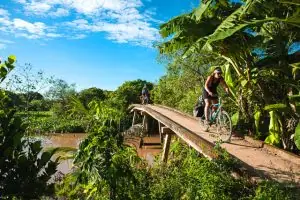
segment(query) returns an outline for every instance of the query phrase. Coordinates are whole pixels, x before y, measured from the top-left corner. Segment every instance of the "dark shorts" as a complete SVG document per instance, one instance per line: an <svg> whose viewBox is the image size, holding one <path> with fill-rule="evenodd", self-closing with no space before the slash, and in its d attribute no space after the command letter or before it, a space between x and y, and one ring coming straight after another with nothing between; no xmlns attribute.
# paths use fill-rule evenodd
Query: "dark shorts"
<svg viewBox="0 0 300 200"><path fill-rule="evenodd" d="M206 90L204 89L203 88L202 94L204 99L214 100L218 100L218 94L216 93L214 93L214 96L210 96Z"/></svg>

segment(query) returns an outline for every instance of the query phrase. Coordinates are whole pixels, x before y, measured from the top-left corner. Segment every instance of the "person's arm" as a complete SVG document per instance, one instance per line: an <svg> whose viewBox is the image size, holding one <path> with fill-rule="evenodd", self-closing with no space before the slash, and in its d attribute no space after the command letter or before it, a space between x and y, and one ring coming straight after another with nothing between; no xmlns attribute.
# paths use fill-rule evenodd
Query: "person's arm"
<svg viewBox="0 0 300 200"><path fill-rule="evenodd" d="M212 81L212 77L210 76L209 76L206 81L205 84L205 89L211 97L213 94L209 89L208 86L209 86L211 81Z"/></svg>
<svg viewBox="0 0 300 200"><path fill-rule="evenodd" d="M227 93L229 94L229 89L223 77L220 82L221 82L221 84L226 92Z"/></svg>

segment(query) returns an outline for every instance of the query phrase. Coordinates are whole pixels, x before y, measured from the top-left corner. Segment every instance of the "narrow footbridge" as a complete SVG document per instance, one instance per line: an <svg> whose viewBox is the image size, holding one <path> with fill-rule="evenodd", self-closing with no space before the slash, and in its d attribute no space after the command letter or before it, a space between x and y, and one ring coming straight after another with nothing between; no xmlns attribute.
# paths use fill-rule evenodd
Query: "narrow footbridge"
<svg viewBox="0 0 300 200"><path fill-rule="evenodd" d="M158 133L160 134L161 142L163 146L162 161L167 162L170 143L171 143L171 137L179 137L188 145L209 159L215 159L218 155L215 149L216 142L215 131L212 126L209 132L204 132L197 119L194 117L171 108L159 105L145 105L133 104L130 111L134 112L132 126L137 122L138 116L142 116L144 130L149 134ZM238 167L240 171L255 179L271 179L283 182L293 182L300 186L300 157L268 145L258 141L255 141L250 138L233 137L230 143L224 143L220 146L229 153L229 155L238 160Z"/></svg>

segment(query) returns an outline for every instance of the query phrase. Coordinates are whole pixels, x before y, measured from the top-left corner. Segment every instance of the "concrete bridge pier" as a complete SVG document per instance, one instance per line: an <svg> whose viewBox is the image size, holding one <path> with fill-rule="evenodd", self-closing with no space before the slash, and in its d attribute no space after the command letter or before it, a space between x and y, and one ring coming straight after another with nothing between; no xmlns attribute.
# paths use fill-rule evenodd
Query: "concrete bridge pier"
<svg viewBox="0 0 300 200"><path fill-rule="evenodd" d="M170 148L171 138L174 133L170 128L166 127L161 127L161 131L165 136L163 148L162 160L165 164L167 162L168 158L169 150Z"/></svg>

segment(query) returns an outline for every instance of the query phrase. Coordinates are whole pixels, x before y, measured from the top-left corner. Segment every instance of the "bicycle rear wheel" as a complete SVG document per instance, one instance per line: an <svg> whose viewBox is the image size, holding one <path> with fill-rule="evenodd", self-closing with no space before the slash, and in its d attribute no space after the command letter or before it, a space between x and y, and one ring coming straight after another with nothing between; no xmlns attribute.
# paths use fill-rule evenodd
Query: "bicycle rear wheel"
<svg viewBox="0 0 300 200"><path fill-rule="evenodd" d="M222 142L230 142L230 141L232 134L232 124L231 119L229 115L226 111L221 111L218 116L216 120L217 127L217 131L219 139Z"/></svg>

